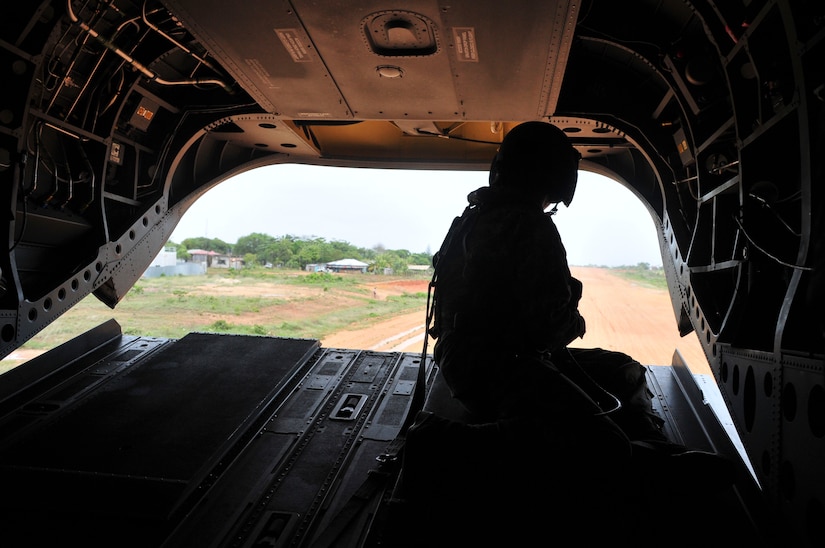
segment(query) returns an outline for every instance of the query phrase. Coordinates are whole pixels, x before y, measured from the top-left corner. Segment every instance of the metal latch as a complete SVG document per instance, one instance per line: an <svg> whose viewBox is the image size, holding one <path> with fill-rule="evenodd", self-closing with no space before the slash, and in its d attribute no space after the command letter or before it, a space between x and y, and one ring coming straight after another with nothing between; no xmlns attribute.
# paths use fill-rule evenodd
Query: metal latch
<svg viewBox="0 0 825 548"><path fill-rule="evenodd" d="M330 419L335 420L354 420L359 414L367 399L367 395L361 394L348 393L343 395L335 407L331 414Z"/></svg>

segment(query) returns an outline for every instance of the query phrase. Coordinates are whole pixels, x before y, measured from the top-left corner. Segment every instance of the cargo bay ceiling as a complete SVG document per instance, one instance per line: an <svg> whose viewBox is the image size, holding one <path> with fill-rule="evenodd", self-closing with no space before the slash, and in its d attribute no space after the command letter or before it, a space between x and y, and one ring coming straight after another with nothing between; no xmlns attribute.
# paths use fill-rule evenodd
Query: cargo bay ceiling
<svg viewBox="0 0 825 548"><path fill-rule="evenodd" d="M405 2L400 10L375 1L353 6L347 3L277 2L251 2L229 15L220 3L172 2L168 5L209 50L216 53L232 78L264 109L285 125L281 128L260 128L259 121L235 122L233 129L241 128L249 144L261 145L296 156L361 161L487 164L508 123L549 117L555 110L575 25L576 5L566 2L537 3L529 9L513 10L493 1L439 6L438 2ZM435 144L433 136L451 137Z"/></svg>
<svg viewBox="0 0 825 548"><path fill-rule="evenodd" d="M539 118L553 115L575 26L576 8L568 2L542 2L525 9L512 9L497 3L483 2L441 6L436 2L406 2L390 10L381 2L360 3L357 10L349 3L341 3L332 11L329 3L297 2L249 2L244 9L230 15L216 3L175 0L168 5L184 20L195 23L190 28L210 49L227 55L225 67L265 110L281 117L294 120L395 120L406 129L436 129L422 122L491 119L506 121ZM503 41L502 37L517 37L521 42Z"/></svg>

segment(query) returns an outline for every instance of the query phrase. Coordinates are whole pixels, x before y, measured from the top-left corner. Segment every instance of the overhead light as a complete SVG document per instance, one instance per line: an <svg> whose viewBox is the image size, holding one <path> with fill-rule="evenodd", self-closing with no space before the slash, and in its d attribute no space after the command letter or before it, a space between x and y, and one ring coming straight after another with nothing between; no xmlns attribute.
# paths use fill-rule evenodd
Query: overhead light
<svg viewBox="0 0 825 548"><path fill-rule="evenodd" d="M399 78L403 77L403 71L400 67L396 66L386 65L375 67L380 77L387 78Z"/></svg>

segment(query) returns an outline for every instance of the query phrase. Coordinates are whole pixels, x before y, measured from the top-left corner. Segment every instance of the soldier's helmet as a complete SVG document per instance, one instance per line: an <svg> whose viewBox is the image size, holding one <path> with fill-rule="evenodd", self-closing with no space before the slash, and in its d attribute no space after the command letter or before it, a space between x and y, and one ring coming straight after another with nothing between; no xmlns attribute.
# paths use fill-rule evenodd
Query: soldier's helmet
<svg viewBox="0 0 825 548"><path fill-rule="evenodd" d="M550 203L563 203L568 207L573 198L577 181L579 163L581 156L572 145L562 130L550 123L535 121L529 121L516 126L506 134L492 163L490 171L490 186L500 185L521 188L534 195L543 196Z"/></svg>

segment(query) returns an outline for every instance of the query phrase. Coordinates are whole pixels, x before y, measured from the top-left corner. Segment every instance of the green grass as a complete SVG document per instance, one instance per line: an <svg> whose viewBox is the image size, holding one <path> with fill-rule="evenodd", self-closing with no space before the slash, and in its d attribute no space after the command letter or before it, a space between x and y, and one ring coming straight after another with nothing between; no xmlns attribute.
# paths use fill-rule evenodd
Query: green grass
<svg viewBox="0 0 825 548"><path fill-rule="evenodd" d="M659 268L655 269L650 269L645 265L639 265L634 267L621 267L611 268L610 272L622 278L645 287L668 290L667 280L663 269Z"/></svg>
<svg viewBox="0 0 825 548"><path fill-rule="evenodd" d="M426 293L406 294L381 300L372 299L372 290L362 286L374 281L373 275L316 273L308 274L292 271L258 269L250 274L212 268L206 276L145 278L140 280L113 310L90 295L25 344L23 348L48 350L112 318L116 319L126 335L179 339L190 332L207 332L321 339L332 333L354 326L363 327L399 314L424 309L426 305ZM286 298L274 296L231 296L208 292L212 288L254 286L263 282L320 289L316 296ZM346 296L352 305L303 319L286 321L278 320L283 306L308 305L334 295ZM253 324L243 323L244 315L260 314L259 321ZM393 278L381 277L382 282Z"/></svg>

